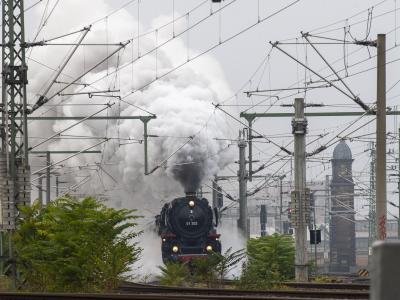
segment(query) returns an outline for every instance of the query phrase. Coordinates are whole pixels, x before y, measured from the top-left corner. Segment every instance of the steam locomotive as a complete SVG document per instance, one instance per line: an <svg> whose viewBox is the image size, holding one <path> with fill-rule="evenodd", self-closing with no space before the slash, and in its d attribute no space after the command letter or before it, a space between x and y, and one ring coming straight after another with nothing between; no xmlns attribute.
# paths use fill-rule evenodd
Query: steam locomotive
<svg viewBox="0 0 400 300"><path fill-rule="evenodd" d="M220 236L216 230L218 223L218 213L216 209L212 210L206 198L199 198L193 193L187 193L185 197L177 198L163 206L160 215L156 215L156 226L162 241L161 249L163 262L179 261L186 262L190 261L196 258L206 258L213 252L221 253L221 244L219 240Z"/></svg>

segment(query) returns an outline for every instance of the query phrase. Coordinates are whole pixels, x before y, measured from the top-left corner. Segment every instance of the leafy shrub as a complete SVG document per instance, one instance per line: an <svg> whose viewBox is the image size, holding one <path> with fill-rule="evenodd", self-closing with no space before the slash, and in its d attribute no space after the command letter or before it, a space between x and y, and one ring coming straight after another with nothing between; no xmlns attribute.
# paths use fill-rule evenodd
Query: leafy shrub
<svg viewBox="0 0 400 300"><path fill-rule="evenodd" d="M248 260L244 265L240 282L240 286L243 288L257 289L274 287L276 282L293 279L295 274L294 269L295 251L293 238L291 236L274 234L273 236L262 237L254 239L250 239L247 244L247 250Z"/></svg>
<svg viewBox="0 0 400 300"><path fill-rule="evenodd" d="M209 287L223 286L223 281L228 272L238 264L245 256L244 250L232 251L231 247L223 254L214 252L206 259L196 259L189 263L168 263L164 266L159 267L162 273L158 278L161 284L174 286L193 285L196 283L204 284Z"/></svg>
<svg viewBox="0 0 400 300"><path fill-rule="evenodd" d="M130 267L139 257L141 250L133 240L141 233L133 231L136 225L135 221L138 217L134 215L135 211L123 209L119 210L107 207L95 199L90 197L81 201L72 197L66 196L58 199L43 208L38 203L22 208L19 218L19 225L14 236L15 249L18 269L21 274L24 289L36 291L87 292L107 291L117 287L120 281L127 278L126 273L131 271Z"/></svg>

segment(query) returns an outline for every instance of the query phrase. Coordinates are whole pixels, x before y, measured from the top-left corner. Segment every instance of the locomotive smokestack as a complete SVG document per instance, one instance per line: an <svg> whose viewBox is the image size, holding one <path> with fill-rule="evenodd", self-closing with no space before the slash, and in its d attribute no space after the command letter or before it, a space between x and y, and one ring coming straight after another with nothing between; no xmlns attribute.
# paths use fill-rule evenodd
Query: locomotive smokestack
<svg viewBox="0 0 400 300"><path fill-rule="evenodd" d="M191 192L185 191L186 197L196 197L196 192L192 192L191 190Z"/></svg>

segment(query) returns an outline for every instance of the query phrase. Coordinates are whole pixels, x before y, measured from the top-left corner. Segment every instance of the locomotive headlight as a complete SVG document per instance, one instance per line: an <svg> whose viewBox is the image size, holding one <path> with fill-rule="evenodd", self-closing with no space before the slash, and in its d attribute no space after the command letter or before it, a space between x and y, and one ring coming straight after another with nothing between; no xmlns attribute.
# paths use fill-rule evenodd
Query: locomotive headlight
<svg viewBox="0 0 400 300"><path fill-rule="evenodd" d="M166 242L166 239L164 238L163 237L162 242Z"/></svg>
<svg viewBox="0 0 400 300"><path fill-rule="evenodd" d="M207 252L211 252L213 249L211 245L208 245L206 248Z"/></svg>
<svg viewBox="0 0 400 300"><path fill-rule="evenodd" d="M179 249L178 246L173 246L172 249L173 252L176 253L177 253Z"/></svg>
<svg viewBox="0 0 400 300"><path fill-rule="evenodd" d="M190 207L194 207L195 205L195 203L192 199L190 202L189 200L189 205Z"/></svg>

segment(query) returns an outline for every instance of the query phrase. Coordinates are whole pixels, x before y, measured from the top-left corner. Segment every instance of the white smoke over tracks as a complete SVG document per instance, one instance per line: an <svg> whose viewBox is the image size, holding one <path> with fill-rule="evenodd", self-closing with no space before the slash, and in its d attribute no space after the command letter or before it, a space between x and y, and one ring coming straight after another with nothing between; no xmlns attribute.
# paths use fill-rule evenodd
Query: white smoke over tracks
<svg viewBox="0 0 400 300"><path fill-rule="evenodd" d="M149 176L144 175L144 153L142 144L125 142L125 139L143 139L143 123L138 120L125 120L104 122L92 121L83 123L64 133L70 135L96 137L120 137L120 140L112 139L99 149L103 150L101 166L107 173L100 171L101 176L93 176L89 184L83 186L81 190L89 194L105 190L110 205L138 209L140 214L144 216L143 227L154 223L154 215L159 213L163 201L169 201L178 196L182 196L183 192L197 189L203 182L210 179L233 160L228 142L214 139L218 137L225 137L229 135L226 121L221 112L215 111L211 102L226 98L231 92L217 61L208 55L197 60L127 97L120 101L116 98L96 97L90 98L86 95L78 95L71 97L63 97L63 104L88 103L115 103L111 109L98 115L144 116L148 114L136 108L138 106L158 116L148 123L149 145L149 169L154 168L170 156L168 161ZM119 89L121 97L155 79L155 53L140 59L131 66L126 67L82 91L115 89ZM71 61L64 73L72 77L63 76L59 80L69 81L106 56L111 50L104 47L83 47ZM54 36L69 32L87 25L87 19L79 14L72 20L66 20L67 15L75 11L77 6L87 5L81 1L71 0L60 3L56 18L65 20L62 26L46 31L46 35ZM157 51L157 73L162 74L186 59L186 46L182 40L178 39ZM136 20L128 13L122 10L117 19L109 19L107 31L112 32L112 42L123 41L132 38L132 28L136 28ZM120 67L131 61L137 51L135 44L133 49L128 47L93 72L89 73L81 82L90 83L115 70L118 62ZM94 144L99 140L82 138L78 140L57 140L47 145L47 149L56 150L82 150ZM46 115L71 116L85 116L95 113L103 106L61 106ZM62 55L58 53L52 54L49 48L44 47L34 51L31 58L56 66L61 62ZM65 162L64 166L91 165L101 161L98 156L86 154L77 156ZM35 72L39 67L34 65L29 74L32 78L30 87L31 94L39 90L45 80L50 77L50 72L40 69L40 80L35 80ZM104 23L94 25L86 42L104 41L106 30ZM154 38L147 37L140 40L142 54L155 46ZM32 136L51 135L43 131L41 124L34 123L30 128ZM76 121L57 121L52 126L52 133L65 128ZM111 9L104 3L98 6L97 15L106 15ZM81 91L82 87L75 85L68 89L68 93ZM62 85L56 85L49 94L58 90ZM171 18L159 17L158 22L169 20ZM165 39L170 37L171 32L165 32ZM80 181L72 175L69 180ZM43 106L41 113L49 108ZM163 38L161 31L158 39ZM60 102L59 98L52 103Z"/></svg>

